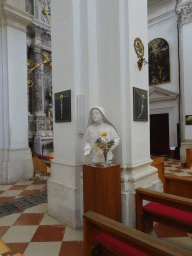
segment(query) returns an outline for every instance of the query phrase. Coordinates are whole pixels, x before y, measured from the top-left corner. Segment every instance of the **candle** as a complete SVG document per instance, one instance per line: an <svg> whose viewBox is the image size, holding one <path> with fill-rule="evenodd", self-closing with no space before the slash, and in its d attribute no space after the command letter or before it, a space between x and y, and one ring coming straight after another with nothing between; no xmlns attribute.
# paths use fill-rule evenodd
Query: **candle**
<svg viewBox="0 0 192 256"><path fill-rule="evenodd" d="M50 119L50 112L48 112L48 116Z"/></svg>

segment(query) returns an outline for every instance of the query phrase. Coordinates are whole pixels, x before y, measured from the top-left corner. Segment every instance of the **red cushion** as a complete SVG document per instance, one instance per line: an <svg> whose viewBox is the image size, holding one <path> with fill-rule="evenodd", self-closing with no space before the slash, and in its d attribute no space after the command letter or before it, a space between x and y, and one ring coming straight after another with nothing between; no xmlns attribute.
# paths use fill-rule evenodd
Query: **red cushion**
<svg viewBox="0 0 192 256"><path fill-rule="evenodd" d="M103 243L126 256L148 256L148 255L120 241L104 233L103 233L96 237L96 241L97 240Z"/></svg>
<svg viewBox="0 0 192 256"><path fill-rule="evenodd" d="M151 202L144 206L143 209L156 213L164 215L168 217L169 217L183 221L188 223L192 223L192 213L181 210L171 207L160 204L153 202Z"/></svg>

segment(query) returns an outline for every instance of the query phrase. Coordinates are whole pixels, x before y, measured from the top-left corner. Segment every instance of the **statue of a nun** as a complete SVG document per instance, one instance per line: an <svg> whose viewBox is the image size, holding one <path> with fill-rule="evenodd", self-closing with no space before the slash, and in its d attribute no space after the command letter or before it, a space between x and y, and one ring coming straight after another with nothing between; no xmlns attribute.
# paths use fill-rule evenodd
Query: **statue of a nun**
<svg viewBox="0 0 192 256"><path fill-rule="evenodd" d="M113 140L114 142L109 151L107 154L107 162L110 163L113 157L112 150L114 150L119 144L120 139L117 134L115 126L106 118L103 107L96 107L92 108L89 115L88 124L85 136L85 140L84 155L90 155L90 159L92 164L103 164L105 160L103 154L99 154L98 151L98 147L96 147L95 143L99 137L102 138L102 134L105 134L105 138L102 139L109 141Z"/></svg>

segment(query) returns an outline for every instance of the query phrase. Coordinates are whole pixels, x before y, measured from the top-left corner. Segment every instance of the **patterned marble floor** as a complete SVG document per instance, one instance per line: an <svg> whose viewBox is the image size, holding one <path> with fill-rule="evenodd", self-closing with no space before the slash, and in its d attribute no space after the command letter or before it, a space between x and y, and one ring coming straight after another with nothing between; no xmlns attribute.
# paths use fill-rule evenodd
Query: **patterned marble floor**
<svg viewBox="0 0 192 256"><path fill-rule="evenodd" d="M0 237L12 250L12 254L20 252L25 256L83 256L83 229L75 230L65 225L47 214L47 202L27 209L22 212L16 213L0 218ZM39 183L39 185L29 180L11 184L0 185L0 203L10 201L14 199L41 191L46 189L47 177L42 178ZM174 228L170 228L157 223L154 226L154 231L150 234L163 240L184 248L192 252L192 234L188 234L185 232L180 231ZM181 161L170 159L165 159L165 173L172 173L179 176L192 176L192 170L185 168L181 168Z"/></svg>
<svg viewBox="0 0 192 256"><path fill-rule="evenodd" d="M25 256L32 256L36 255L41 256L83 256L83 229L75 230L65 225L51 216L47 212L47 202L39 205L29 208L21 212L13 214L0 218L0 237L12 250L12 254L20 252ZM47 178L41 180L39 184L37 184L29 180L16 183L0 185L0 203L10 201L14 199L41 191L46 189Z"/></svg>

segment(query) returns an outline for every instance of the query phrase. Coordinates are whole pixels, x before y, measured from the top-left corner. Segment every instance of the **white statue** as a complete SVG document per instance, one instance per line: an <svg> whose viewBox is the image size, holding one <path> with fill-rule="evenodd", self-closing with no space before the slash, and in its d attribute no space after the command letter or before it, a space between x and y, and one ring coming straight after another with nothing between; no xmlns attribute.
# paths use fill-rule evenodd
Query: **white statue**
<svg viewBox="0 0 192 256"><path fill-rule="evenodd" d="M114 140L113 144L109 150L107 154L107 159L108 163L110 163L113 157L112 150L114 150L119 144L120 139L117 134L115 126L107 119L104 113L104 109L101 107L96 107L92 108L89 115L88 124L85 136L85 140L84 155L90 155L90 157L91 163L96 164L103 164L105 160L104 158L104 154L99 154L98 148L95 143L97 139L101 138L101 140L109 141ZM105 134L105 137L102 137L102 134Z"/></svg>

